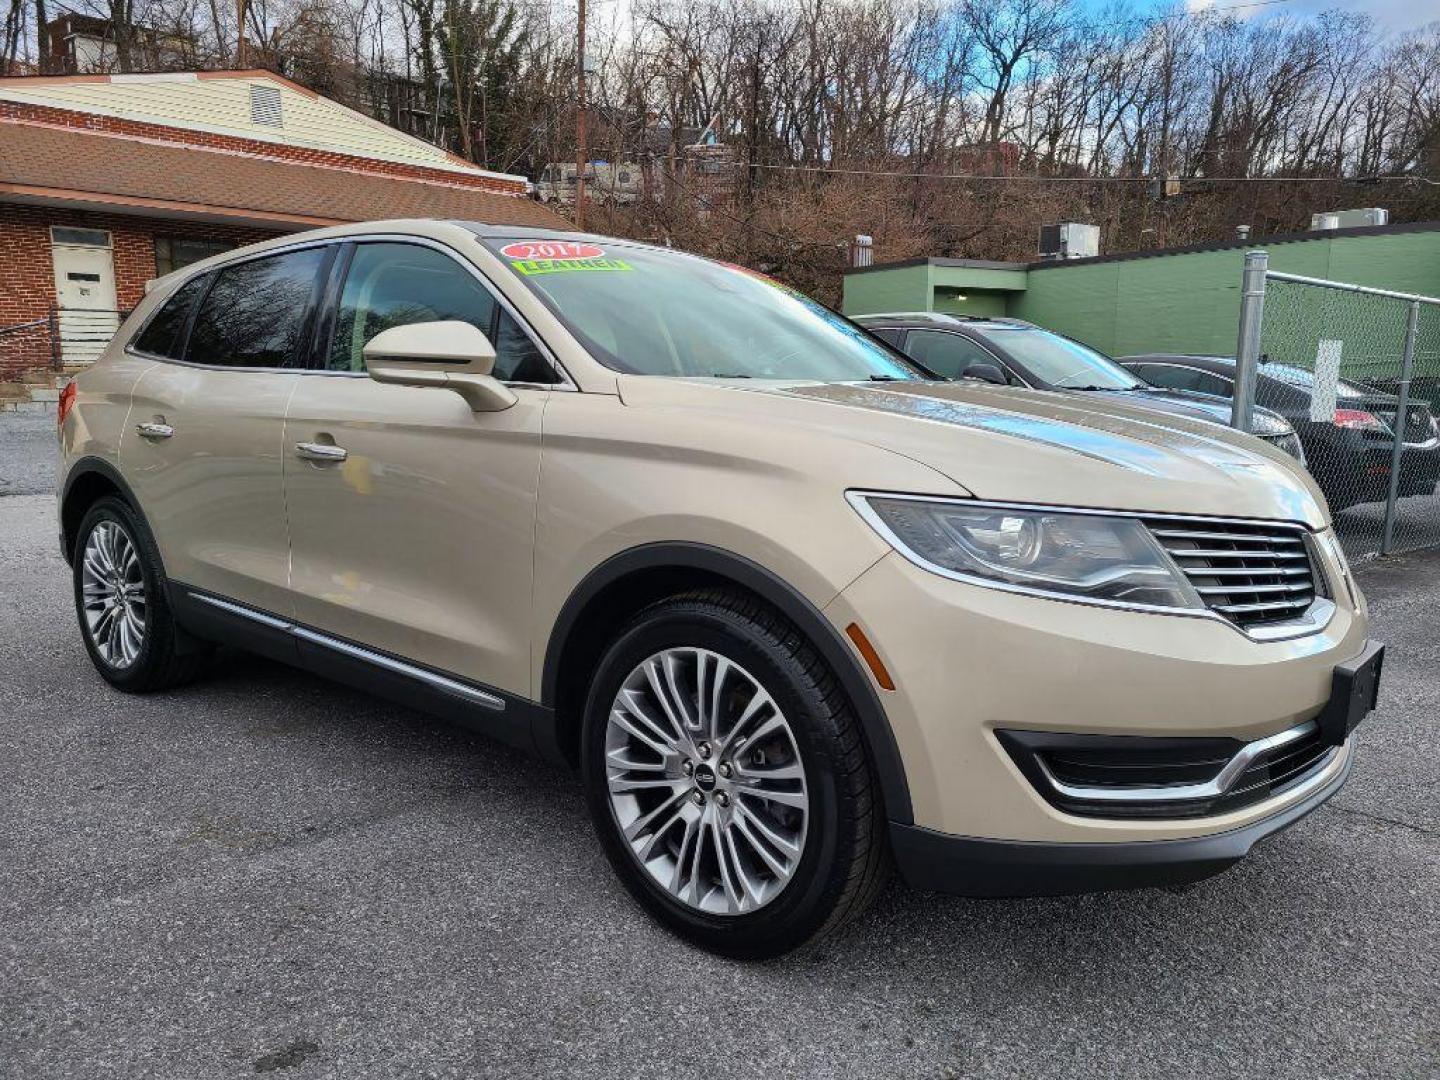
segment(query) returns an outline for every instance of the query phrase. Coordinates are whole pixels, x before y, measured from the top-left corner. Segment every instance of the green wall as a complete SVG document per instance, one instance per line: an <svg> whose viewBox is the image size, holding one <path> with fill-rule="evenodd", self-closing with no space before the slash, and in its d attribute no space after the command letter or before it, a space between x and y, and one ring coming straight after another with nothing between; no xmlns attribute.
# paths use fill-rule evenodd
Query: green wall
<svg viewBox="0 0 1440 1080"><path fill-rule="evenodd" d="M1155 350L1232 355L1236 345L1240 281L1245 250L1255 247L1269 252L1271 269L1407 292L1440 296L1440 228L1339 235L1319 235L1211 250L1011 267L942 260L845 275L843 309L847 314L927 310L983 315L1012 315L1068 334L1114 356ZM1301 363L1313 360L1315 338L1334 335L1347 339L1347 359L1361 360L1358 337L1372 337L1364 351L1389 360L1393 301L1355 300L1345 312L1332 301L1321 302L1313 291L1273 283L1267 313L1267 348ZM1433 334L1422 326L1421 361L1440 365L1440 323Z"/></svg>
<svg viewBox="0 0 1440 1080"><path fill-rule="evenodd" d="M1232 355L1236 345L1240 285L1245 247L1220 250L1030 268L1026 292L1017 295L1009 313L1075 337L1111 355L1167 350ZM1252 246L1269 252L1271 269L1407 292L1440 295L1440 231L1308 239L1267 245L1262 239Z"/></svg>
<svg viewBox="0 0 1440 1080"><path fill-rule="evenodd" d="M848 315L884 312L930 310L929 269L924 264L871 270L861 273L846 274L843 280L843 312Z"/></svg>

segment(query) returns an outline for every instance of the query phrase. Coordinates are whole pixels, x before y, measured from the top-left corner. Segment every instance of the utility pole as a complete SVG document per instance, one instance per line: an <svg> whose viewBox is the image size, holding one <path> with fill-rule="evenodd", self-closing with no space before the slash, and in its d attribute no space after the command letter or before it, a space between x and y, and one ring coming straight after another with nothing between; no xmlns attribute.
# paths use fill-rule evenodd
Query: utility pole
<svg viewBox="0 0 1440 1080"><path fill-rule="evenodd" d="M587 151L585 66L586 62L585 36L586 28L586 0L578 0L577 63L576 174L575 199L575 218L577 229L583 232L585 227L585 168L588 155Z"/></svg>

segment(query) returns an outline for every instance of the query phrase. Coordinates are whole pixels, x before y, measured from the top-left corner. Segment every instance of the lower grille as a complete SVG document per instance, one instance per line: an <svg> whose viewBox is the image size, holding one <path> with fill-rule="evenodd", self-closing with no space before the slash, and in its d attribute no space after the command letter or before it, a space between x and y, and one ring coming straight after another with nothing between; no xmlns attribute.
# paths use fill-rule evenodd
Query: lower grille
<svg viewBox="0 0 1440 1080"><path fill-rule="evenodd" d="M1226 738L1159 738L1128 736L1096 736L1018 731L997 731L1000 741L1039 793L1059 810L1080 816L1114 818L1189 818L1217 815L1250 806L1281 794L1313 777L1329 763L1337 749L1323 740L1317 723L1311 721L1252 744Z"/></svg>
<svg viewBox="0 0 1440 1080"><path fill-rule="evenodd" d="M1244 629L1298 618L1308 609L1320 593L1305 528L1291 524L1182 519L1146 519L1146 525L1191 583L1207 607Z"/></svg>

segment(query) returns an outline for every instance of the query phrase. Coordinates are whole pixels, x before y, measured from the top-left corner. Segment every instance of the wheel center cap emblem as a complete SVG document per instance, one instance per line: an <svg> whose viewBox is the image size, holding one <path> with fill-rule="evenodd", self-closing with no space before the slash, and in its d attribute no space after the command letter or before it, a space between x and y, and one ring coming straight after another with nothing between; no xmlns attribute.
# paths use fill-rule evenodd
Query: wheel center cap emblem
<svg viewBox="0 0 1440 1080"><path fill-rule="evenodd" d="M693 777L697 787L704 791L711 791L716 786L716 775L712 767L707 764L700 764L695 767Z"/></svg>

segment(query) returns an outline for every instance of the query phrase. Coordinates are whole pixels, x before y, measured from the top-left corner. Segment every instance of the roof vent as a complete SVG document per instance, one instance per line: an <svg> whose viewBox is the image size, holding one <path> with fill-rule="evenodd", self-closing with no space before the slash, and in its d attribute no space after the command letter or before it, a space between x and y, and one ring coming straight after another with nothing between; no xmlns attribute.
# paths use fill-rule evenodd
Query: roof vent
<svg viewBox="0 0 1440 1080"><path fill-rule="evenodd" d="M251 121L256 124L277 127L283 126L282 121L281 96L277 87L250 85L249 91Z"/></svg>

